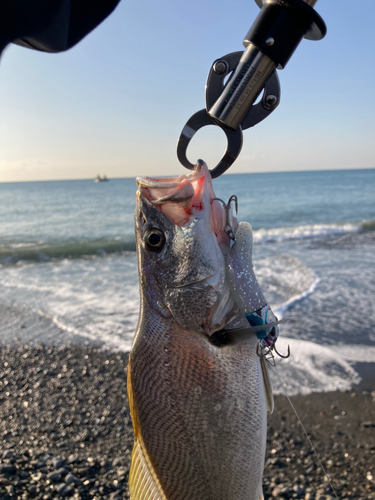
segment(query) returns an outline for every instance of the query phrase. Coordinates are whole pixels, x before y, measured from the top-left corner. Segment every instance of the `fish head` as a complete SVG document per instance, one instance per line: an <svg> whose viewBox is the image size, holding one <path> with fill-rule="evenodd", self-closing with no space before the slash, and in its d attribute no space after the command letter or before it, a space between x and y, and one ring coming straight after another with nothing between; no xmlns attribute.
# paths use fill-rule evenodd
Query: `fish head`
<svg viewBox="0 0 375 500"><path fill-rule="evenodd" d="M170 314L182 329L197 331L209 335L222 328L239 312L230 294L230 285L226 275L226 269L230 248L230 240L224 230L224 210L219 202L213 201L215 197L210 173L204 162L199 162L191 173L176 178L156 179L145 177L137 178L138 189L135 222L141 296L154 309L165 315Z"/></svg>

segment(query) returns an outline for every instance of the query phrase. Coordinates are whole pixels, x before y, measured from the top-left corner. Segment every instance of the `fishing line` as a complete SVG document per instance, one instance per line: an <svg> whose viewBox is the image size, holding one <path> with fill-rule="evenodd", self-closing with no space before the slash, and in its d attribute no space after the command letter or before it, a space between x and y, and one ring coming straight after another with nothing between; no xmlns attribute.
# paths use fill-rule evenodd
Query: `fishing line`
<svg viewBox="0 0 375 500"><path fill-rule="evenodd" d="M328 480L330 486L334 494L337 499L339 498L333 485L331 479L322 463L312 442L293 404L289 397L286 393L286 386L280 374L276 371L276 367L273 365L271 365L275 373L278 377L282 385L283 389L283 394L287 399L293 410L300 425L301 426L306 437L314 454L319 465L325 476Z"/></svg>

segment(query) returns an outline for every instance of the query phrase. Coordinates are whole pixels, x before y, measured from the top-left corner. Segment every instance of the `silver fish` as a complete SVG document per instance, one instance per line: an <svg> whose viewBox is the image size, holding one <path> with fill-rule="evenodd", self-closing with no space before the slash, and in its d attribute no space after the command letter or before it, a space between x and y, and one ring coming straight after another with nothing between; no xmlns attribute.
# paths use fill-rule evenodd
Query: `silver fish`
<svg viewBox="0 0 375 500"><path fill-rule="evenodd" d="M141 298L139 321L130 357L128 375L128 392L135 437L129 481L131 500L262 500L262 480L266 443L267 407L272 407L272 396L265 367L257 353L258 338L254 332L241 342L221 341L219 332L249 328L245 314L262 309L270 316L264 323L275 322L275 318L268 307L254 275L251 262L252 235L250 226L231 218L232 230L238 240L233 244L224 230L226 221L221 203L215 200L210 173L202 161L191 174L169 179L138 178L137 203L135 213L135 222Z"/></svg>

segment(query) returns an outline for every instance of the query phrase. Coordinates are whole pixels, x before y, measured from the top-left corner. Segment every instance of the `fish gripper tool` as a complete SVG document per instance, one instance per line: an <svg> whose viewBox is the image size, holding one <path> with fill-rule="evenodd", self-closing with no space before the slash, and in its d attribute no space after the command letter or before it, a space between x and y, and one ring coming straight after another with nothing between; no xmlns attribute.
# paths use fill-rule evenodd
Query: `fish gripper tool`
<svg viewBox="0 0 375 500"><path fill-rule="evenodd" d="M280 103L280 85L276 69L284 68L302 39L319 40L325 36L327 30L323 19L313 8L318 0L255 0L261 11L243 41L245 50L228 54L214 61L208 74L205 97L206 107L196 113L187 121L178 140L177 155L181 164L189 169L194 169L194 164L189 161L186 155L188 146L195 133L204 126L211 125L219 126L227 136L227 150L217 166L210 171L213 178L220 176L231 166L240 153L243 141L242 131L255 125L266 118ZM263 94L259 102L255 103L262 92Z"/></svg>

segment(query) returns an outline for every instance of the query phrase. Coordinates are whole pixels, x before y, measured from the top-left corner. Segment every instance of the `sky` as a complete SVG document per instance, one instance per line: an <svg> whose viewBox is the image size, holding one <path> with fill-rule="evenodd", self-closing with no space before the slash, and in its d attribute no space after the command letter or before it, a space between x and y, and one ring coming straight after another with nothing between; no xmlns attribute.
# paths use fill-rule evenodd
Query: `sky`
<svg viewBox="0 0 375 500"><path fill-rule="evenodd" d="M182 128L191 115L205 106L204 95L207 75L214 60L231 52L243 50L242 41L260 10L253 0L170 0L129 2L122 0L116 10L95 30L71 50L57 54L47 54L11 45L4 51L0 65L0 182L92 178L99 173L112 178L142 175L179 175L188 172L179 164L176 154L176 144ZM340 169L375 168L375 0L319 0L315 7L327 24L328 32L322 41L303 40L284 70L278 72L281 83L281 104L265 121L245 131L242 153L228 172L232 173ZM206 127L197 133L188 149L190 162L202 157L212 169L220 159L226 147L225 134L217 127Z"/></svg>

